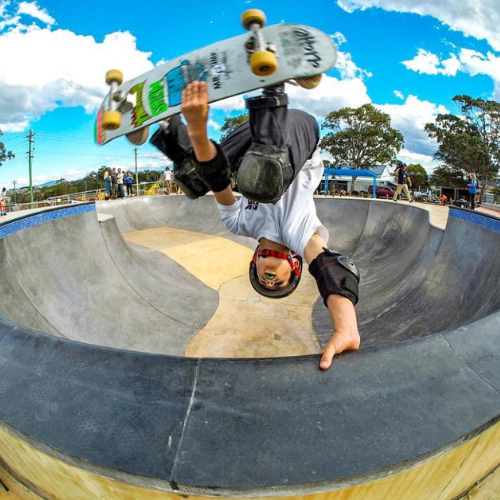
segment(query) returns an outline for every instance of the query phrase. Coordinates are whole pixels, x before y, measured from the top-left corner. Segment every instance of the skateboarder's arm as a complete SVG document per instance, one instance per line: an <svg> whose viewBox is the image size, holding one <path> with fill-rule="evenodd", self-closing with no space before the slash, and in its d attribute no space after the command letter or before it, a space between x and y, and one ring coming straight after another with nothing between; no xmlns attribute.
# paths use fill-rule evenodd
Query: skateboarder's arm
<svg viewBox="0 0 500 500"><path fill-rule="evenodd" d="M206 83L202 82L191 82L182 93L182 100L181 109L187 123L187 128L196 158L202 169L206 166L207 170L206 173L210 173L212 178L217 178L218 174L211 162L217 161L216 158L219 153L216 145L208 138L207 127L209 110ZM217 203L228 206L233 204L236 200L232 192L230 184L219 191L213 188L213 183L211 183ZM226 174L229 176L229 169ZM215 184L221 184L220 181ZM230 182L228 178L226 182ZM226 183L222 180L222 184Z"/></svg>
<svg viewBox="0 0 500 500"><path fill-rule="evenodd" d="M222 205L229 206L233 205L236 201L236 198L231 188L231 186L226 187L223 191L218 192L214 192L214 195L218 203Z"/></svg>
<svg viewBox="0 0 500 500"><path fill-rule="evenodd" d="M358 330L356 314L353 303L346 297L336 293L328 295L326 299L326 304L330 313L334 329L333 334L324 348L320 363L320 369L327 369L331 366L332 360L335 355L347 350L358 350L360 343L360 338ZM306 260L309 264L321 254L327 245L321 236L314 234L305 247L304 256Z"/></svg>

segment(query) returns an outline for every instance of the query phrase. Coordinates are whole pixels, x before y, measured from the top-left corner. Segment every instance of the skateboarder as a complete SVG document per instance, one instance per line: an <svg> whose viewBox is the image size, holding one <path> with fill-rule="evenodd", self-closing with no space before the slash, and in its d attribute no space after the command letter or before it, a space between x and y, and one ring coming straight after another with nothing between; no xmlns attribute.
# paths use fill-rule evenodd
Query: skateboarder
<svg viewBox="0 0 500 500"><path fill-rule="evenodd" d="M306 260L333 321L334 333L324 349L319 368L328 369L335 354L359 348L360 340L354 306L358 300L359 275L353 261L327 248L328 232L317 218L313 195L323 175L323 164L316 149L319 139L318 124L309 114L296 110L287 110L288 99L282 88L266 89L260 97L247 99L249 122L236 129L219 145L209 139L207 134L208 102L205 82L192 82L182 93L182 111L187 123L187 128L176 115L153 135L151 142L173 161L176 180L190 198L202 197L210 188L213 192L223 221L233 233L255 238L259 242L250 265L250 282L256 291L270 298L284 297L294 291L300 281L303 256ZM238 189L243 196L237 200L231 188L231 173L236 171Z"/></svg>

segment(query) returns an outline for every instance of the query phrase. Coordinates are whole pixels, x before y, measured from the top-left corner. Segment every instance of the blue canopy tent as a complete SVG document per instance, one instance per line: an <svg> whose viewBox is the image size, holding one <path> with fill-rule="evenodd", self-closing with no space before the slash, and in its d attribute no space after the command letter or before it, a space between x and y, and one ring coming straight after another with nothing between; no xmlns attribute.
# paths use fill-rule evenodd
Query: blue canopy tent
<svg viewBox="0 0 500 500"><path fill-rule="evenodd" d="M347 169L344 168L340 169L324 169L325 181L325 187L324 191L325 197L327 193L329 181L328 176L333 176L337 175L355 177L371 177L373 180L373 188L372 197L376 199L376 182L377 174L368 170L352 169Z"/></svg>

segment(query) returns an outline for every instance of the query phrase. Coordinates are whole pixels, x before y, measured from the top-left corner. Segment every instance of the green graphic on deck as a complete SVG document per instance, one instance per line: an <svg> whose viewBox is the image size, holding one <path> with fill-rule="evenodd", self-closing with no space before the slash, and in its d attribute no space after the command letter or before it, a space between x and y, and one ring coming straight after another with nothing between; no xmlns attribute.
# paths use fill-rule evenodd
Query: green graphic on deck
<svg viewBox="0 0 500 500"><path fill-rule="evenodd" d="M146 82L142 82L137 84L132 88L130 92L136 95L136 104L133 110L133 123L136 128L152 117L146 112L144 107L142 98L144 86Z"/></svg>
<svg viewBox="0 0 500 500"><path fill-rule="evenodd" d="M167 111L168 107L165 101L165 96L163 83L163 79L154 83L150 86L148 98L152 114L156 116Z"/></svg>
<svg viewBox="0 0 500 500"><path fill-rule="evenodd" d="M148 93L148 100L152 115L148 114L144 106L143 95L144 89L146 82L142 82L135 85L130 92L136 95L136 103L133 112L133 123L136 128L153 117L165 112L169 108L165 101L165 95L163 83L163 78L150 85Z"/></svg>

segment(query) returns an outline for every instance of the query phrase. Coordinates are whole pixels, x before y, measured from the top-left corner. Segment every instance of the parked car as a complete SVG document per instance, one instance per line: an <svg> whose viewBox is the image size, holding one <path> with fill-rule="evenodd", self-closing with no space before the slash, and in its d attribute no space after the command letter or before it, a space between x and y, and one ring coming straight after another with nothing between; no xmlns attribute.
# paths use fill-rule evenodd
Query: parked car
<svg viewBox="0 0 500 500"><path fill-rule="evenodd" d="M379 198L391 198L395 195L395 191L385 186L377 186L376 189L376 197ZM368 193L370 197L372 197L373 191L373 186L369 186L368 189Z"/></svg>

